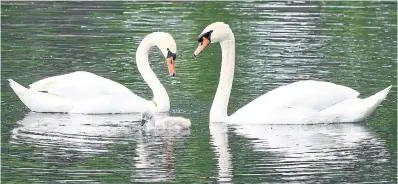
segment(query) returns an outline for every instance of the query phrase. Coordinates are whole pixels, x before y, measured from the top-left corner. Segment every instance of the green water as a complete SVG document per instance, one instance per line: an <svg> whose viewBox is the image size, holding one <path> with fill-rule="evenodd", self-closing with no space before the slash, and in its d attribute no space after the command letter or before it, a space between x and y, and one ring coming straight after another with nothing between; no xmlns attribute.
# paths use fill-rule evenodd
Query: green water
<svg viewBox="0 0 398 184"><path fill-rule="evenodd" d="M1 144L1 178L4 183L66 182L75 183L121 183L155 181L176 181L182 183L202 183L215 182L238 183L344 183L397 183L397 161L396 76L397 26L396 2L265 2L261 3L225 2L2 2L1 30L2 83ZM139 96L150 99L151 93L139 74L135 62L135 51L143 37L153 31L168 31L177 41L176 78L169 78L165 60L157 49L152 49L150 56L151 65L160 80L167 90L171 99L171 115L189 117L193 124L189 131L175 132L147 132L139 130L135 122L137 115L102 115L98 116L30 113L8 86L6 79L11 78L26 86L42 78L80 70L92 72L125 85ZM310 79L327 81L351 87L359 91L362 97L369 96L392 84L393 88L387 98L365 122L352 124L277 126L264 125L235 127L222 124L209 124L208 119L210 107L216 90L220 69L221 51L218 44L211 45L200 57L194 58L193 53L197 45L196 38L209 23L220 21L228 23L234 32L236 40L236 67L229 108L230 114L262 94L279 86L300 80Z"/></svg>

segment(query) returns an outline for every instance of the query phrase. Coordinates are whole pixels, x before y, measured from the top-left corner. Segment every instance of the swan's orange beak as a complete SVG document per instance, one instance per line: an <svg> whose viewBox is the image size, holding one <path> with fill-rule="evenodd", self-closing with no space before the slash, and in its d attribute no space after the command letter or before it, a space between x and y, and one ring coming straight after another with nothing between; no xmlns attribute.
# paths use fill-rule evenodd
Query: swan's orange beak
<svg viewBox="0 0 398 184"><path fill-rule="evenodd" d="M176 75L175 62L172 56L167 58L167 63L170 76L174 76Z"/></svg>
<svg viewBox="0 0 398 184"><path fill-rule="evenodd" d="M194 53L194 56L196 56L200 54L210 43L210 40L205 37L204 36L202 42L200 42L197 48Z"/></svg>

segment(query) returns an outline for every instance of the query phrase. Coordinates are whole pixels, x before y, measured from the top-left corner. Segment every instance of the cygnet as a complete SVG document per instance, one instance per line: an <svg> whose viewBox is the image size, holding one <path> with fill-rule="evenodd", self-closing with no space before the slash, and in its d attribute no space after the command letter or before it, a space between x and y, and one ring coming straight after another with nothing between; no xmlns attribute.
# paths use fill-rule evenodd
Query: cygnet
<svg viewBox="0 0 398 184"><path fill-rule="evenodd" d="M152 112L148 110L141 113L141 126L147 125L146 126L147 129L188 129L191 125L191 121L188 119L181 117L167 117L160 119L155 120L155 116Z"/></svg>

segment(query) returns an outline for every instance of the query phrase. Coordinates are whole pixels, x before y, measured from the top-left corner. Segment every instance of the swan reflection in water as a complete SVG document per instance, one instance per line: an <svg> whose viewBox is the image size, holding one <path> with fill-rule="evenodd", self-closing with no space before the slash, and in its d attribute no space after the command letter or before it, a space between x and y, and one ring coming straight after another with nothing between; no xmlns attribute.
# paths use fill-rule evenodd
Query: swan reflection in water
<svg viewBox="0 0 398 184"><path fill-rule="evenodd" d="M358 175L358 172L365 172L370 179L391 176L393 169L374 169L370 171L362 171L368 169L382 167L391 167L391 156L387 150L384 142L379 139L371 129L361 123L357 124L301 125L251 125L228 126L224 123L210 123L210 134L216 157L218 174L217 178L219 182L232 182L233 170L247 169L246 173L250 174L255 171L261 174L255 178L265 175L270 178L276 178L280 181L289 181L325 178L335 178L339 175L352 178ZM128 172L131 176L131 181L136 182L163 181L175 181L174 166L176 151L186 151L186 138L190 136L189 130L172 131L164 130L143 130L138 122L139 114L110 115L86 115L29 113L23 120L18 122L18 127L12 130L11 144L35 146L42 149L35 149L33 156L31 152L19 154L30 159L44 159L49 162L63 162L65 157L71 158L73 163L87 157L94 157L103 153L109 157L109 152L122 155L122 159L128 163L127 168L118 172ZM130 150L116 148L119 144L129 145ZM115 171L106 169L97 174L108 174ZM85 169L97 169L92 165ZM87 177L81 174L76 173L80 177ZM74 170L74 172L86 172L84 171ZM256 158L252 155L262 155ZM246 176L242 172L241 177Z"/></svg>
<svg viewBox="0 0 398 184"><path fill-rule="evenodd" d="M236 167L253 169L261 175L267 175L268 178L278 178L278 181L293 181L334 177L336 175L348 176L348 173L359 172L359 168L349 168L355 165L365 165L371 167L375 166L388 165L390 156L388 151L384 142L377 138L375 133L371 129L360 123L331 124L317 125L260 125L256 124L236 125L228 125L224 123L210 123L210 128L211 140L215 150L218 163L218 181L223 182L231 181L233 169L237 169ZM258 160L250 159L254 153L247 153L247 149L263 156ZM249 145L241 142L242 138L249 140ZM240 156L233 158L234 162L232 160L231 151ZM240 145L239 147L229 147L232 143ZM231 141L231 138L235 136L242 137ZM240 162L239 166L234 166L233 163ZM375 172L374 174L384 174Z"/></svg>
<svg viewBox="0 0 398 184"><path fill-rule="evenodd" d="M232 178L232 169L231 156L229 148L228 139L228 129L227 124L223 123L220 123L210 122L209 127L211 138L211 142L214 147L216 156L217 158L218 172L218 176L217 178L219 182L230 182Z"/></svg>
<svg viewBox="0 0 398 184"><path fill-rule="evenodd" d="M125 140L132 139L131 136L139 127L138 119L140 114L93 115L73 114L51 113L34 113L32 112L27 115L22 120L17 122L19 126L12 130L12 143L28 144L40 147L49 148L56 148L62 150L71 150L83 152L86 154L93 154L108 151L106 145L114 142L118 140Z"/></svg>
<svg viewBox="0 0 398 184"><path fill-rule="evenodd" d="M175 158L174 153L174 149L185 150L184 139L190 135L190 130L188 129L176 130L178 129L161 129L163 130L155 129L147 130L141 129L137 136L137 140L136 155L134 165L135 171L131 174L132 182L154 182L175 181L175 177L174 170L175 172L174 162Z"/></svg>
<svg viewBox="0 0 398 184"><path fill-rule="evenodd" d="M19 126L12 130L10 143L18 145L27 145L37 147L34 152L41 157L47 157L46 160L57 162L67 157L69 161L79 160L85 157L92 157L103 153L116 152L122 152L124 159L130 161L130 168L120 172L131 172L131 180L138 181L161 181L174 180L174 155L173 150L177 147L183 147L183 141L185 137L190 135L190 130L170 131L161 130L143 131L139 122L140 114L89 115L75 114L43 113L29 113L25 118L17 122ZM118 150L116 144L132 145L133 150ZM169 116L165 113L157 113L157 117L162 118Z"/></svg>

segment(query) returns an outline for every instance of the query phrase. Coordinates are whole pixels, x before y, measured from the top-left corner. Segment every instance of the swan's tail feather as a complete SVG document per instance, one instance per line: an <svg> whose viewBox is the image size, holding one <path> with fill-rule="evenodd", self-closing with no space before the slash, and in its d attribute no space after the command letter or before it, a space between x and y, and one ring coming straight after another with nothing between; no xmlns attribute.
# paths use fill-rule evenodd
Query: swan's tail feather
<svg viewBox="0 0 398 184"><path fill-rule="evenodd" d="M8 78L9 84L9 85L17 95L21 98L21 96L25 96L24 95L28 89L14 81L15 80L9 79Z"/></svg>
<svg viewBox="0 0 398 184"><path fill-rule="evenodd" d="M389 86L381 91L369 97L364 99L366 101L372 105L373 106L377 107L386 97L390 90L392 86L391 84L390 86Z"/></svg>
<svg viewBox="0 0 398 184"><path fill-rule="evenodd" d="M37 110L32 103L32 100L30 98L31 95L29 95L29 89L23 86L11 79L8 79L9 83L9 85L17 95L19 98L30 110L35 111Z"/></svg>
<svg viewBox="0 0 398 184"><path fill-rule="evenodd" d="M69 100L64 99L55 95L53 95L29 89L19 84L13 80L12 79L8 79L9 83L9 85L17 95L22 102L32 111L41 112L65 112L70 108L70 104Z"/></svg>
<svg viewBox="0 0 398 184"><path fill-rule="evenodd" d="M364 99L356 98L351 98L343 101L329 108L322 111L322 116L327 120L342 122L359 122L364 120L372 114L377 107L386 97L390 90L392 86L389 86L383 90L369 97Z"/></svg>
<svg viewBox="0 0 398 184"><path fill-rule="evenodd" d="M381 91L367 98L363 99L364 103L364 107L366 107L366 108L363 113L362 111L363 116L361 119L363 120L371 115L380 103L385 99L389 92L392 86L391 84L390 86L389 86Z"/></svg>

